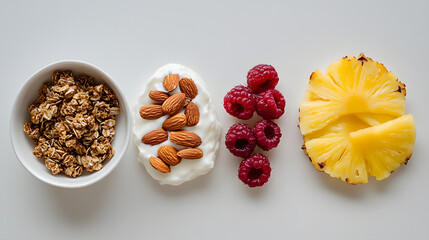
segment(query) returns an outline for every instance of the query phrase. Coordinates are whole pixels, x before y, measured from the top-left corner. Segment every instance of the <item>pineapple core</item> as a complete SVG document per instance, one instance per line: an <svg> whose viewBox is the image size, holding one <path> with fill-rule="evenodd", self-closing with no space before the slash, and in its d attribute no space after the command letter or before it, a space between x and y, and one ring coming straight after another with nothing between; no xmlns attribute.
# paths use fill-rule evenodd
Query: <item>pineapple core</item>
<svg viewBox="0 0 429 240"><path fill-rule="evenodd" d="M368 106L366 101L361 97L357 95L351 95L345 102L345 111L347 114L360 113L368 112Z"/></svg>
<svg viewBox="0 0 429 240"><path fill-rule="evenodd" d="M304 137L304 143L303 147L316 169L351 184L368 183L368 176L373 176L378 180L386 178L402 164L406 164L411 156L414 146L416 130L412 115L405 115L405 85L398 81L397 77L386 69L383 65L361 54L359 57L346 57L329 65L327 75L318 70L311 75L309 85L300 107L300 129Z"/></svg>

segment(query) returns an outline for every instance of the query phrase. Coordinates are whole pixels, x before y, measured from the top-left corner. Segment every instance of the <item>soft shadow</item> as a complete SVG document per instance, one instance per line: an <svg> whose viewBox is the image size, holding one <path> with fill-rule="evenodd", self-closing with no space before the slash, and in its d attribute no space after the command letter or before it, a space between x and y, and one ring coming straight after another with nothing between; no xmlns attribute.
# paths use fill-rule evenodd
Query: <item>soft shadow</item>
<svg viewBox="0 0 429 240"><path fill-rule="evenodd" d="M244 184L242 184L241 189L244 192L251 198L254 200L258 200L265 197L269 197L270 186L269 181L261 187L257 187L251 188ZM238 181L240 181L239 179Z"/></svg>
<svg viewBox="0 0 429 240"><path fill-rule="evenodd" d="M348 184L339 179L331 177L327 174L323 173L319 173L317 177L319 183L329 190L333 193L340 196L351 200L355 200L359 199L364 198L367 193L369 190L370 186L367 186L371 183L365 184L366 186L361 185L362 184L356 185L354 185Z"/></svg>
<svg viewBox="0 0 429 240"><path fill-rule="evenodd" d="M339 179L331 177L327 174L316 170L306 154L302 150L302 159L306 161L306 162L315 174L311 174L311 182L316 182L322 188L328 189L330 191L335 194L348 199L358 199L362 198L366 190L360 185L351 185L344 182Z"/></svg>
<svg viewBox="0 0 429 240"><path fill-rule="evenodd" d="M372 181L372 185L374 185L374 191L380 194L383 194L388 191L393 186L400 186L399 182L403 181L403 178L405 178L407 174L407 171L411 171L411 169L407 170L408 166L401 165L398 169L393 172L389 177L380 181L376 180L374 176L369 179L370 184Z"/></svg>
<svg viewBox="0 0 429 240"><path fill-rule="evenodd" d="M137 166L141 171L145 179L144 181L149 183L148 186L155 192L159 194L163 195L167 197L175 197L183 195L188 194L193 191L194 192L202 191L210 186L211 179L213 175L211 171L204 175L198 177L192 180L177 186L167 185L162 185L156 180L151 177L147 172L145 168L142 164L137 161L134 161Z"/></svg>
<svg viewBox="0 0 429 240"><path fill-rule="evenodd" d="M51 202L50 204L55 212L64 219L71 222L72 226L78 226L88 224L90 224L95 217L105 206L107 202L105 200L112 188L110 183L113 181L118 180L114 170L113 172L100 181L87 187L76 189L65 189L52 186L45 184L44 190L46 195L52 196L48 198Z"/></svg>
<svg viewBox="0 0 429 240"><path fill-rule="evenodd" d="M368 177L368 183L364 184L352 185L342 181L336 178L331 177L327 174L323 173L318 174L317 178L321 184L335 194L350 199L359 199L364 198L368 195L373 194L385 194L392 186L397 185L396 181L401 181L401 178L405 176L402 171L405 166L402 166L390 175L388 178L381 180L376 180L375 177Z"/></svg>

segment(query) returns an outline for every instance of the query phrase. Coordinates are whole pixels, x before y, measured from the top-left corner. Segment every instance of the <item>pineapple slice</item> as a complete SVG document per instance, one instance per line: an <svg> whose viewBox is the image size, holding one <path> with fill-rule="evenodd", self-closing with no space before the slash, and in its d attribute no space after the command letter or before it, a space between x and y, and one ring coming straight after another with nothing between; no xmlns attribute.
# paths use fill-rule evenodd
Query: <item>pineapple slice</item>
<svg viewBox="0 0 429 240"><path fill-rule="evenodd" d="M359 130L350 134L350 141L359 151L363 153L366 163L369 176L375 176L377 180L381 180L389 176L391 172L397 169L402 164L406 164L412 155L416 134L416 128L411 114L407 114L394 120L386 122L377 126Z"/></svg>
<svg viewBox="0 0 429 240"><path fill-rule="evenodd" d="M335 121L342 116L353 114L363 114L368 122L374 121L377 122L380 118L375 119L368 114L382 115L384 119L391 117L392 119L403 115L405 111L405 85L398 81L397 77L392 73L387 71L384 66L361 54L357 59L354 57L345 57L329 66L327 75L317 70L310 76L310 83L300 108L300 127L301 131L304 135L320 129Z"/></svg>
<svg viewBox="0 0 429 240"><path fill-rule="evenodd" d="M405 109L405 85L397 80L396 76L392 73L387 71L383 65L361 54L358 58L352 57L346 57L334 63L328 67L328 73L324 74L318 70L311 75L309 86L300 107L300 121L299 125L304 138L303 148L317 170L322 171L351 184L366 183L369 176L375 176L378 181L387 177L402 164L407 162L412 153L415 139L415 125L411 115L404 115Z"/></svg>

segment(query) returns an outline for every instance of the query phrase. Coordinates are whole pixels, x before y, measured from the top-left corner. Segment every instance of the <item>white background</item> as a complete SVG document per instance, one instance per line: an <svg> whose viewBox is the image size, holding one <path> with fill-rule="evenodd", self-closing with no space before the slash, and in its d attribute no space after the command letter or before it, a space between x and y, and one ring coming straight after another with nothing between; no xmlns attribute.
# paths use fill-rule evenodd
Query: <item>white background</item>
<svg viewBox="0 0 429 240"><path fill-rule="evenodd" d="M209 1L0 1L0 43L1 119L0 212L0 239L8 239L264 239L429 239L428 123L429 5L427 1ZM123 160L109 176L94 185L81 189L60 189L41 182L24 169L14 155L9 136L9 121L12 102L27 79L40 68L52 62L65 59L83 60L96 65L111 75L126 95L132 106L145 80L159 67L172 61L188 66L200 74L211 90L214 105L225 132L236 120L225 113L222 106L223 95L234 86L245 83L247 71L256 64L267 63L274 65L280 76L279 88L287 99L287 112L278 122L284 134L280 147L267 153L273 169L271 178L263 188L250 189L237 179L239 160L231 155L222 144L215 168L209 174L177 187L161 186L151 178L137 161L137 151L132 141ZM413 156L407 166L402 166L384 181L371 180L367 185L351 186L316 171L301 150L302 139L298 127L298 109L311 73L318 68L324 71L331 62L347 55L357 55L361 52L381 62L407 85L406 112L413 114L417 127L417 138Z"/></svg>

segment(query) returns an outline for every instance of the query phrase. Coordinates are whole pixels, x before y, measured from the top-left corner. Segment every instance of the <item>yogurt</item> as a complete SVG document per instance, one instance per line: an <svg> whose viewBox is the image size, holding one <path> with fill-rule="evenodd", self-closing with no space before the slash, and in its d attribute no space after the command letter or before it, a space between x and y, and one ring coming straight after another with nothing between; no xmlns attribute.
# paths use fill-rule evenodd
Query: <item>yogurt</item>
<svg viewBox="0 0 429 240"><path fill-rule="evenodd" d="M210 95L204 82L199 75L192 70L179 64L167 64L156 71L149 79L144 86L137 100L133 113L134 125L133 130L135 143L139 150L139 162L143 164L149 174L161 184L178 185L191 180L199 176L207 173L213 168L219 149L219 142L221 134L221 127L211 103ZM177 74L182 78L191 78L195 83L198 89L198 94L192 101L199 107L200 119L197 125L190 127L187 126L182 129L194 132L201 138L202 143L198 148L202 150L204 155L201 159L184 159L177 165L171 167L171 173L161 173L152 167L148 159L152 156L157 157L157 151L160 146L165 145L170 145L179 150L185 148L174 144L168 140L158 145L146 145L141 142L141 138L147 133L155 129L161 128L163 123L169 116L164 116L155 120L145 120L139 115L139 110L142 106L155 103L148 95L150 91L157 90L166 92L163 86L164 77L170 74ZM173 91L169 93L172 94L180 92L179 86Z"/></svg>

